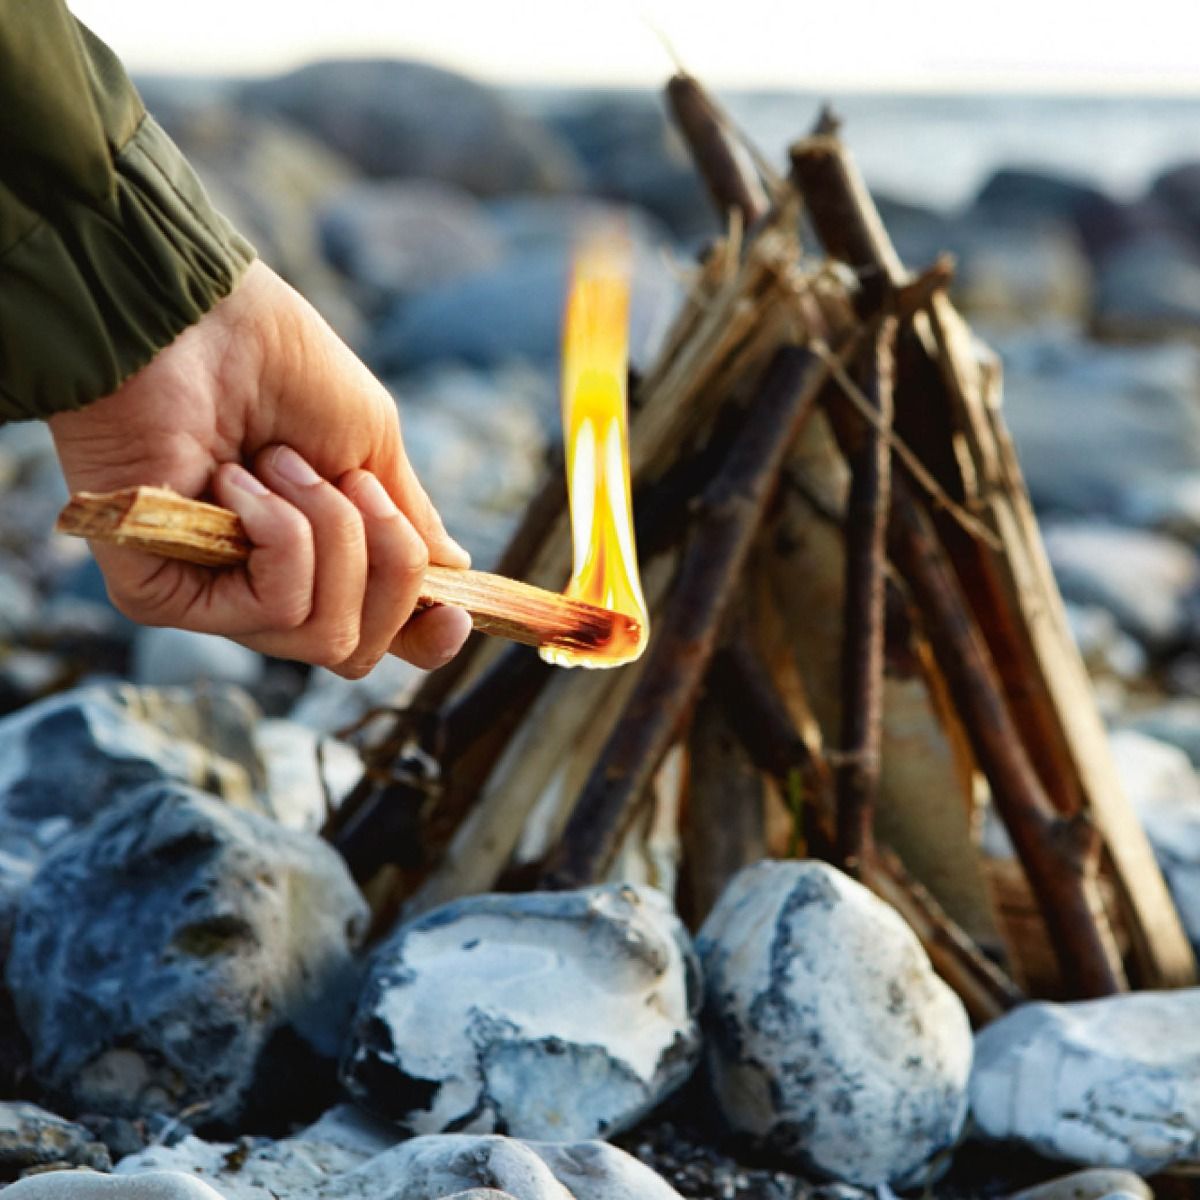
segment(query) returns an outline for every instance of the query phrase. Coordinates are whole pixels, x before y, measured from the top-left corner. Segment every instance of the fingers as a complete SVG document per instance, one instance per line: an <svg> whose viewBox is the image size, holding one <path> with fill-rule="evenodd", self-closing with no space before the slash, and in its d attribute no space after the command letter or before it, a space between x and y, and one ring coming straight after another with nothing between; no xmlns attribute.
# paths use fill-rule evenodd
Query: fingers
<svg viewBox="0 0 1200 1200"><path fill-rule="evenodd" d="M417 614L404 625L391 646L391 652L425 670L436 669L451 660L462 647L472 628L470 616L462 609L439 606Z"/></svg>
<svg viewBox="0 0 1200 1200"><path fill-rule="evenodd" d="M220 466L212 484L217 501L237 512L253 545L245 570L216 571L109 547L96 547L115 601L124 613L144 623L174 626L233 637L250 647L273 656L307 661L351 678L363 677L389 650L428 670L441 665L455 654L471 628L468 616L458 610L438 609L410 622L431 553L425 541L373 474L351 470L334 484L323 478L292 449L276 446L260 452L253 473L233 463Z"/></svg>

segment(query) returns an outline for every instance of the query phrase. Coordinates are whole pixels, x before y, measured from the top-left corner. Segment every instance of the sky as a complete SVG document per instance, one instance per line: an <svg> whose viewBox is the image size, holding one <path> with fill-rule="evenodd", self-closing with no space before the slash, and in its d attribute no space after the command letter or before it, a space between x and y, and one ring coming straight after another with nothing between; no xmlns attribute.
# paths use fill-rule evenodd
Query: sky
<svg viewBox="0 0 1200 1200"><path fill-rule="evenodd" d="M133 71L203 74L260 74L286 69L318 57L415 56L492 81L570 85L658 85L673 70L664 35L687 68L712 85L730 87L1019 90L1200 92L1200 4L1195 0L1138 0L1137 4L1084 0L826 0L513 0L206 0L188 5L156 0L68 0L74 12L115 48Z"/></svg>

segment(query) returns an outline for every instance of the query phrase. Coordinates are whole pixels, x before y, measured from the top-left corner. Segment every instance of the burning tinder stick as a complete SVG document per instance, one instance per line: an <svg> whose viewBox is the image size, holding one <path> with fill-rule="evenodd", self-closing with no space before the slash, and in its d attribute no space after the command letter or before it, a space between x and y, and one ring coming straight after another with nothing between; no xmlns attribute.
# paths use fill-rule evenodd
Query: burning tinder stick
<svg viewBox="0 0 1200 1200"><path fill-rule="evenodd" d="M465 608L477 629L492 635L569 654L587 655L601 653L610 645L625 645L640 638L635 618L501 576L470 570L431 566L426 571L418 603L422 608L442 604ZM252 547L235 512L182 496L166 488L141 486L108 493L79 493L73 496L58 518L58 531L203 565L231 567L246 563Z"/></svg>
<svg viewBox="0 0 1200 1200"><path fill-rule="evenodd" d="M646 647L650 622L640 582L633 526L628 443L627 386L630 285L630 250L627 240L614 229L602 229L593 233L576 254L564 321L562 363L562 411L574 565L565 595L626 615L630 637L614 639L606 646L580 651L545 646L540 655L560 666L613 667L636 660Z"/></svg>

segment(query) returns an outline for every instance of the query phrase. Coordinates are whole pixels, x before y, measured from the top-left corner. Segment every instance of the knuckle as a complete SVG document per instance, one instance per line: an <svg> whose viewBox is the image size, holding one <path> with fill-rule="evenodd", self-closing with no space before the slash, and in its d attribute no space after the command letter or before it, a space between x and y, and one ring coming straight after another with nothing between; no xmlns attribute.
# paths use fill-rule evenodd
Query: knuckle
<svg viewBox="0 0 1200 1200"><path fill-rule="evenodd" d="M276 597L266 605L268 619L274 627L280 630L292 631L301 627L307 620L310 614L311 596L297 590L289 590Z"/></svg>
<svg viewBox="0 0 1200 1200"><path fill-rule="evenodd" d="M356 625L336 629L320 635L319 641L320 647L318 665L336 671L352 660L359 645L359 631Z"/></svg>

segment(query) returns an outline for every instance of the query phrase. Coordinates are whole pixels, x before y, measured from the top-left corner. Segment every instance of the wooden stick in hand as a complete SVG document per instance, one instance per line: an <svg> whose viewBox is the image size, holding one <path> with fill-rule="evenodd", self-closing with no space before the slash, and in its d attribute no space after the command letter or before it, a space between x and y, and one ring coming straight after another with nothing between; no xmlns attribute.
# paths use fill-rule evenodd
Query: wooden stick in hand
<svg viewBox="0 0 1200 1200"><path fill-rule="evenodd" d="M215 567L232 567L246 563L252 547L236 514L222 507L181 496L168 488L141 486L108 493L76 493L57 519L60 532L134 548L157 555ZM476 630L526 644L576 650L598 649L635 622L627 616L501 576L475 571L431 565L426 570L418 604L421 608L441 604L464 608L470 615Z"/></svg>

